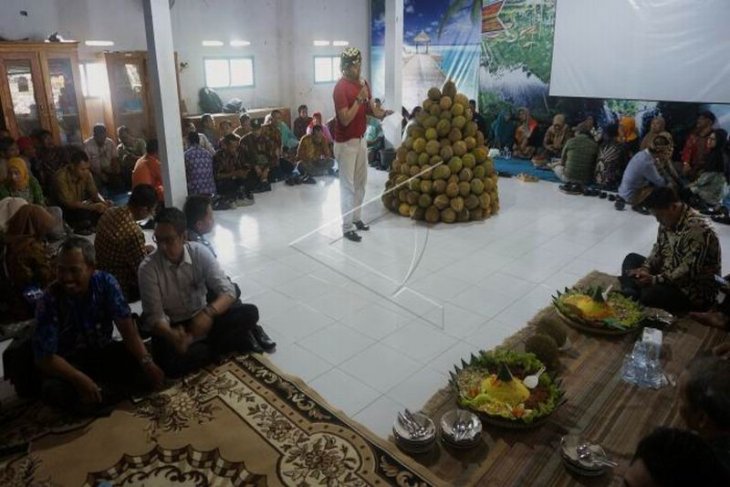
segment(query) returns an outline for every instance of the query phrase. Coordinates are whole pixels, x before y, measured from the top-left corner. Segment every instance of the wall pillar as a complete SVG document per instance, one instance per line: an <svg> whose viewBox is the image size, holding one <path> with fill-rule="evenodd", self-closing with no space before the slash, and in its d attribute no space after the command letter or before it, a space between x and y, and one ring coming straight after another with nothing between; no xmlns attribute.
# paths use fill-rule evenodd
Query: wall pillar
<svg viewBox="0 0 730 487"><path fill-rule="evenodd" d="M385 68L385 107L395 112L383 122L383 129L386 140L395 147L400 146L401 134L402 82L402 65L404 16L404 0L386 0L385 13L385 44L384 48Z"/></svg>
<svg viewBox="0 0 730 487"><path fill-rule="evenodd" d="M159 143L159 155L162 162L162 173L165 190L165 205L181 208L187 195L187 188L182 142L181 119L174 52L172 29L169 5L169 0L144 0L144 15L148 53L148 63L150 79L150 92L153 104L156 108L155 113L156 132Z"/></svg>

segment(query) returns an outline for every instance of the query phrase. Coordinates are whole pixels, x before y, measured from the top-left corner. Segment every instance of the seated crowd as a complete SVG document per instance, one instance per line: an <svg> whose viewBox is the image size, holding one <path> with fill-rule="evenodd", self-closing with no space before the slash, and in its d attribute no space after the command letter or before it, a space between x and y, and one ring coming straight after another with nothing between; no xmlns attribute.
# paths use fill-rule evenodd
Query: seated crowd
<svg viewBox="0 0 730 487"><path fill-rule="evenodd" d="M188 197L183 210L164 206L164 187L157 141L136 139L125 126L116 131L120 143L115 146L102 125L97 125L82 149L55 146L51 134L42 130L32 138L0 138L0 229L3 233L3 292L10 315L17 320L37 317L30 345L36 369L22 373L36 376L37 391L47 403L84 416L106 414L119 400L163 387L166 378L177 378L231 353L270 352L277 346L260 326L257 306L241 301L241 290L220 267L214 247L205 236L214 229L214 209L254 204L254 193L271 190L271 183L284 179L289 185L314 182L314 177L337 175L330 130L318 112L311 117L303 104L291 131L276 109L264 124L242 113L239 128L203 115L200 128L191 123L183 126ZM504 110L491 125L490 144L555 172L565 184L560 189L573 194L595 189L617 191L616 208L626 203L655 217L659 224L657 239L647 257L632 252L623 261L620 279L622 293L646 305L689 316L706 325L730 330L730 285L721 278L721 257L718 236L700 211L717 207L726 194L728 169L727 132L713 128L714 115L703 111L681 154L681 164L673 162L674 143L662 117L655 117L647 134L640 140L633 118L626 117L598 132L591 117L571 129L562 114L555 115L539 147L534 143L538 124L524 108L515 120ZM730 341L691 362L680 376L676 404L688 430L661 428L644 437L625 475L626 485L727 485L730 463ZM369 123L365 137L372 154L371 164L385 169L383 132L378 122ZM114 206L106 197L120 190L132 189L124 206ZM67 224L80 235L95 233L94 243L82 236L68 236ZM140 223L153 230L153 245L147 243ZM132 313L129 303L141 301L141 316ZM475 112L475 121L486 131L484 119ZM54 254L47 240L61 241ZM418 109L407 117L415 121ZM122 340L114 339L115 328Z"/></svg>
<svg viewBox="0 0 730 487"><path fill-rule="evenodd" d="M563 183L560 188L564 193L606 197L613 201L617 210L623 210L627 203L637 211L648 215L648 209L638 203L654 187L671 187L678 193L682 200L721 223L730 223L730 218L722 203L727 195L730 181L730 148L727 131L714 127L717 118L711 111L700 112L694 129L687 138L681 151L675 149L674 138L667 128L665 119L660 115L653 117L644 136L640 138L635 117L621 116L617 122L598 129L591 115L571 129L563 114L557 114L541 136L539 124L526 108L520 108L515 116L507 109L501 111L491 125L488 138L490 146L499 150L503 156L530 160L539 169L552 170ZM618 192L611 196L605 192Z"/></svg>

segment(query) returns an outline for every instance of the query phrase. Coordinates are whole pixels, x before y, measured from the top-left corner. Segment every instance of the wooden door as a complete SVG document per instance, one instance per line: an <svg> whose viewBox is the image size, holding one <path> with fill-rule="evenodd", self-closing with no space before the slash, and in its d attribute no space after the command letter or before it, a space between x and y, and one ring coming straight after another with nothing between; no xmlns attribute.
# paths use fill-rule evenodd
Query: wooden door
<svg viewBox="0 0 730 487"><path fill-rule="evenodd" d="M50 114L53 120L52 129L54 134L54 138L62 144L81 144L85 138L89 136L89 129L79 80L78 61L75 53L48 50L45 54L45 61L43 65L46 91L46 95L49 101Z"/></svg>
<svg viewBox="0 0 730 487"><path fill-rule="evenodd" d="M105 59L109 83L112 116L114 127L110 128L110 132L122 125L127 126L135 137L152 138L155 134L155 130L152 114L150 99L148 91L146 53L105 53Z"/></svg>
<svg viewBox="0 0 730 487"><path fill-rule="evenodd" d="M25 52L0 52L0 97L2 101L5 124L13 137L29 136L38 129L52 130L52 125L43 83L43 79L40 62L40 57L37 51L27 51Z"/></svg>

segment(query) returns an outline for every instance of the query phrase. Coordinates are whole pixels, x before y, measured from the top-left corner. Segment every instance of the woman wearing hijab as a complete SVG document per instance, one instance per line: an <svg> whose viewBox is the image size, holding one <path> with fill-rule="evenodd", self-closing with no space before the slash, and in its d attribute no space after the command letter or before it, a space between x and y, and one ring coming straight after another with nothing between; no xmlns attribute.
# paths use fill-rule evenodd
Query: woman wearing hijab
<svg viewBox="0 0 730 487"><path fill-rule="evenodd" d="M517 158L526 159L531 159L535 152L535 147L530 145L532 137L538 125L537 121L531 117L529 110L524 107L519 109L518 114L518 124L515 130L514 135L513 156Z"/></svg>
<svg viewBox="0 0 730 487"><path fill-rule="evenodd" d="M665 119L662 116L658 115L652 119L649 130L642 140L640 146L640 150L643 150L649 148L651 143L656 136L660 133L665 131L666 127Z"/></svg>
<svg viewBox="0 0 730 487"><path fill-rule="evenodd" d="M707 144L705 160L702 170L696 180L687 187L699 198L699 206L706 206L712 208L716 207L720 205L727 192L727 181L725 172L725 168L727 155L726 149L728 133L722 129L715 129L707 138Z"/></svg>
<svg viewBox="0 0 730 487"><path fill-rule="evenodd" d="M29 173L27 164L21 157L16 157L9 160L7 164L7 178L0 186L0 199L10 196L25 199L29 204L45 205L45 199L40 185L37 179Z"/></svg>
<svg viewBox="0 0 730 487"><path fill-rule="evenodd" d="M312 133L312 128L316 125L322 126L324 135L327 143L332 144L334 140L330 131L327 125L323 124L322 118L322 114L319 112L314 112L312 118L309 124L306 131L307 135Z"/></svg>
<svg viewBox="0 0 730 487"><path fill-rule="evenodd" d="M500 111L497 117L491 125L491 132L490 136L492 147L499 149L510 148L514 145L514 135L516 126L511 113L510 109L506 108Z"/></svg>
<svg viewBox="0 0 730 487"><path fill-rule="evenodd" d="M54 273L51 267L51 256L45 242L46 236L50 233L57 223L53 216L41 206L28 204L21 207L8 222L5 238L6 247L5 258L5 265L12 290L11 301L11 309L15 319L25 319L33 315L34 304L23 296L31 289L43 289L53 280Z"/></svg>
<svg viewBox="0 0 730 487"><path fill-rule="evenodd" d="M640 142L638 136L635 119L633 117L625 116L619 120L619 141L624 144L629 157L631 157L639 151Z"/></svg>

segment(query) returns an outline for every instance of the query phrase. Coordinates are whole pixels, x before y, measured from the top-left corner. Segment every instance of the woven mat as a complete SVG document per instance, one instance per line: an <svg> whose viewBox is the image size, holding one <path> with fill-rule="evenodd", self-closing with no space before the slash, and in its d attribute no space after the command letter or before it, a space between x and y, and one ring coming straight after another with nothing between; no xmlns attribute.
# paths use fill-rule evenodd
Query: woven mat
<svg viewBox="0 0 730 487"><path fill-rule="evenodd" d="M516 486L621 485L621 474L641 437L660 425L681 425L676 397L676 388L670 386L657 390L642 390L621 380L621 369L624 356L631 351L636 335L612 338L582 334L571 329L569 337L573 347L561 357L561 374L566 401L550 418L548 422L534 429L521 431L505 430L485 425L485 436L481 445L471 450L456 450L439 445L433 452L415 459L439 477L459 486ZM679 320L664 336L665 349L668 353L664 371L677 377L686 365L698 352L709 349L726 338L726 332L708 328L690 320ZM569 433L580 434L589 441L601 444L611 456L621 461L622 465L598 479L573 476L563 467L559 453L560 436ZM456 395L447 387L436 393L421 410L436 421L446 412L456 407ZM539 319L556 314L551 306L542 310L519 332L505 341L504 346L519 350ZM614 277L596 271L577 282L576 286L619 284Z"/></svg>
<svg viewBox="0 0 730 487"><path fill-rule="evenodd" d="M356 486L393 485L414 486L446 485L395 448L331 407L300 380L284 376L262 357L251 355L227 360L135 404L124 403L107 418L78 422L56 415L39 403L0 410L0 445L24 439L31 442L30 453L0 464L0 486L96 486L102 481L124 486L214 485L289 486L317 485Z"/></svg>

